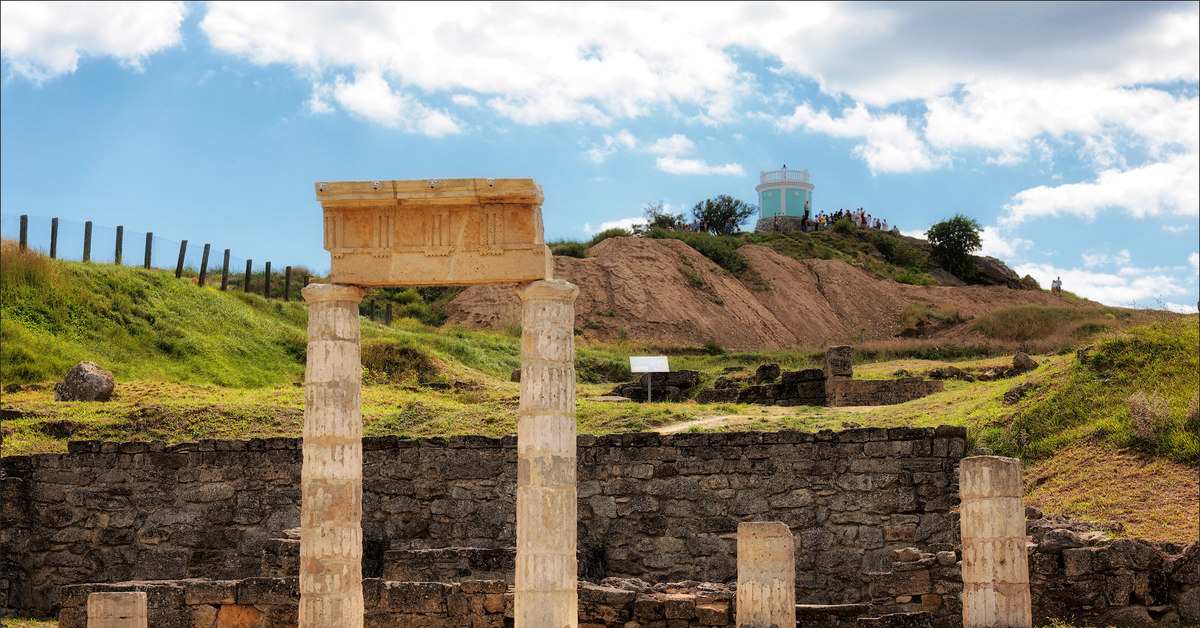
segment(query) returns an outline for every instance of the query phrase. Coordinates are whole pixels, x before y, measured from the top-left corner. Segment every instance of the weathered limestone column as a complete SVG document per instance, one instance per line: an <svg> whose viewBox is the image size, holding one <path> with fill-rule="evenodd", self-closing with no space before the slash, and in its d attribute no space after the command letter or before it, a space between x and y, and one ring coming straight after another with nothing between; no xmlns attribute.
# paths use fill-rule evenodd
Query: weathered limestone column
<svg viewBox="0 0 1200 628"><path fill-rule="evenodd" d="M89 594L87 602L87 628L148 628L148 598L146 592L98 592Z"/></svg>
<svg viewBox="0 0 1200 628"><path fill-rule="evenodd" d="M333 284L311 284L301 291L309 306L308 337L303 434L299 627L360 628L363 624L364 606L362 590L362 527L361 368L359 306L364 292L360 288Z"/></svg>
<svg viewBox="0 0 1200 628"><path fill-rule="evenodd" d="M1032 624L1024 513L1022 500L1023 486L1020 460L1011 458L990 456L963 458L960 467L960 478L963 594L962 598L964 628L1030 628Z"/></svg>
<svg viewBox="0 0 1200 628"><path fill-rule="evenodd" d="M575 627L578 623L577 592L576 426L575 422L574 303L579 289L564 280L543 280L518 289L522 302L522 335L520 397L518 433L518 469L516 503L516 560L514 616L516 628L548 627L553 628Z"/></svg>
<svg viewBox="0 0 1200 628"><path fill-rule="evenodd" d="M741 628L792 628L796 625L794 540L788 526L781 522L740 522L737 531L737 566L736 627Z"/></svg>

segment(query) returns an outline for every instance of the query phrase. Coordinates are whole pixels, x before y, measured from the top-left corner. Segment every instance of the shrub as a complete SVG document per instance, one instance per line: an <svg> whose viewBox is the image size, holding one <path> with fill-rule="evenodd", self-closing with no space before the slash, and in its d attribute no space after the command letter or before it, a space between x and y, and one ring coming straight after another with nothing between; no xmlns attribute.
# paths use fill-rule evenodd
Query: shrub
<svg viewBox="0 0 1200 628"><path fill-rule="evenodd" d="M588 244L589 247L594 246L604 240L615 237L629 237L633 235L631 232L625 229L617 227L618 228L612 228L599 232L592 238Z"/></svg>
<svg viewBox="0 0 1200 628"><path fill-rule="evenodd" d="M926 253L917 247L908 244L896 237L886 233L876 232L872 234L872 242L877 250L881 253L888 262L897 266L922 269L927 265L928 257Z"/></svg>
<svg viewBox="0 0 1200 628"><path fill-rule="evenodd" d="M853 235L857 232L856 228L848 218L840 218L833 224L833 230L837 232L849 235Z"/></svg>
<svg viewBox="0 0 1200 628"><path fill-rule="evenodd" d="M578 258L585 258L590 245L584 242L565 240L561 240L547 243L553 255Z"/></svg>
<svg viewBox="0 0 1200 628"><path fill-rule="evenodd" d="M733 274L739 274L747 267L747 263L736 250L736 246L729 239L706 233L688 232L675 232L657 228L652 228L647 233L647 237L658 239L677 239L682 241L711 260L725 270Z"/></svg>
<svg viewBox="0 0 1200 628"><path fill-rule="evenodd" d="M1125 400L1129 413L1133 433L1136 438L1147 443L1153 443L1159 440L1168 430L1170 426L1170 408L1167 400L1156 393L1147 394L1143 391L1139 390Z"/></svg>
<svg viewBox="0 0 1200 628"><path fill-rule="evenodd" d="M930 244L932 257L942 268L961 278L970 278L978 272L978 267L971 254L982 247L980 235L981 227L977 221L956 213L953 218L935 224L925 233Z"/></svg>
<svg viewBox="0 0 1200 628"><path fill-rule="evenodd" d="M703 350L710 355L724 355L728 352L723 347L714 340L709 339L703 344Z"/></svg>
<svg viewBox="0 0 1200 628"><path fill-rule="evenodd" d="M438 375L439 371L433 359L417 348L392 340L376 340L363 343L361 354L362 365L366 382L371 384L390 383L400 383L411 377L419 382L430 381Z"/></svg>

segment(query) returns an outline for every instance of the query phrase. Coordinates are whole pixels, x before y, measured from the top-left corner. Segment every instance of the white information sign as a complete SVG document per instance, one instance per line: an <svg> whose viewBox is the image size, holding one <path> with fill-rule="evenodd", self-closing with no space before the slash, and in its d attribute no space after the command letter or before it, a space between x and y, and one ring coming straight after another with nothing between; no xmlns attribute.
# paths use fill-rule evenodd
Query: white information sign
<svg viewBox="0 0 1200 628"><path fill-rule="evenodd" d="M631 356L629 359L632 373L644 373L669 372L668 356Z"/></svg>

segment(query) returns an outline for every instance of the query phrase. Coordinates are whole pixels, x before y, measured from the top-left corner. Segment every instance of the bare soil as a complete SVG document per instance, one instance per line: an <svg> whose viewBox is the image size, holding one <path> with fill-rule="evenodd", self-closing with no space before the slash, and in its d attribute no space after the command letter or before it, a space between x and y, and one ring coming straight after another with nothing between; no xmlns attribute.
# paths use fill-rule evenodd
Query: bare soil
<svg viewBox="0 0 1200 628"><path fill-rule="evenodd" d="M883 279L845 262L819 259L795 260L758 245L747 245L738 249L749 265L739 279L679 240L631 238L609 238L591 248L587 258L555 257L555 277L570 281L579 287L575 323L585 339L609 342L620 340L678 346L700 346L711 340L728 349L743 351L786 348L815 348L827 344L893 339L901 311L910 303L922 303L932 308L958 312L965 320L997 308L1025 304L1052 305L1096 305L1087 301L1067 301L1036 290L1016 290L999 286L910 286ZM497 329L519 320L519 300L511 285L469 287L449 303L449 323L471 328ZM963 329L950 329L945 333L963 337Z"/></svg>

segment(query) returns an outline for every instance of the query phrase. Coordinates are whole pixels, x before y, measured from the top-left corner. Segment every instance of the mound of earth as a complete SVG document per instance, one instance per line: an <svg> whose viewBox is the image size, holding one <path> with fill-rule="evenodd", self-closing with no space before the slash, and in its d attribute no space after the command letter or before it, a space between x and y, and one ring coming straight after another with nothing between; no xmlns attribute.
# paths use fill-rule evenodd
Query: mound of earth
<svg viewBox="0 0 1200 628"><path fill-rule="evenodd" d="M814 259L796 260L761 246L747 245L737 249L749 264L743 279L735 277L679 239L608 238L590 249L587 258L555 257L555 276L579 286L575 324L586 338L610 341L619 339L677 346L699 346L711 340L725 348L743 351L891 339L901 311L912 302L953 310L968 318L996 308L1022 304L1062 305L1066 302L1040 291L1016 290L1001 286L910 286L887 280L840 261ZM450 302L448 322L470 328L497 329L520 318L520 303L512 284L469 287Z"/></svg>

